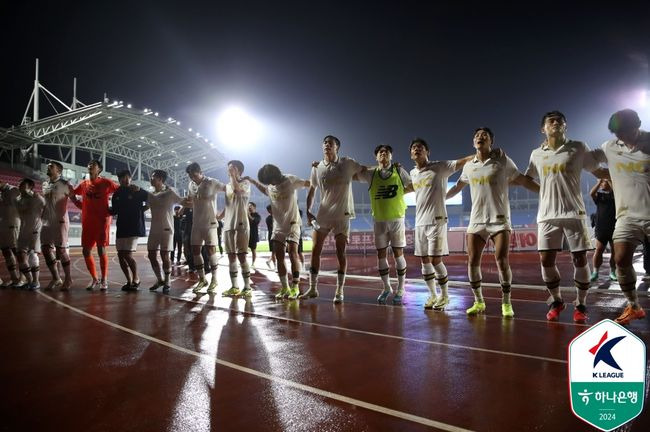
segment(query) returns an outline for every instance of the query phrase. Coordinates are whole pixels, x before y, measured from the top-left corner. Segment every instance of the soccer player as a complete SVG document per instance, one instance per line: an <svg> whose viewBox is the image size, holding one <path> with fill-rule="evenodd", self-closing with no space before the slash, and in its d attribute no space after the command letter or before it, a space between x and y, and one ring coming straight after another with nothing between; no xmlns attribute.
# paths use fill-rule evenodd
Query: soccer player
<svg viewBox="0 0 650 432"><path fill-rule="evenodd" d="M560 275L555 263L557 252L562 249L563 237L567 240L573 259L575 284L577 293L577 300L573 316L574 323L584 323L588 318L586 308L586 299L589 287L590 274L586 253L591 247L590 237L586 221L586 212L580 186L581 170L588 170L598 177L608 177L607 171L599 168L593 152L582 142L571 140L566 137L567 123L564 114L558 111L551 111L543 115L541 122L541 133L545 135L545 141L532 152L526 174L529 178L539 178L540 190L540 199L537 218L538 228L538 247L540 255L542 277L553 299L547 314L547 321L557 321L565 305L560 292Z"/></svg>
<svg viewBox="0 0 650 432"><path fill-rule="evenodd" d="M252 292L250 285L250 268L246 258L249 240L249 215L248 211L250 194L250 184L248 180L240 178L245 168L240 160L233 160L227 163L229 182L226 186L224 224L224 240L226 252L228 256L231 288L223 292L222 296L235 296L240 294L244 297L250 297ZM237 260L239 260L244 286L241 292L237 286Z"/></svg>
<svg viewBox="0 0 650 432"><path fill-rule="evenodd" d="M193 259L193 263L199 274L199 281L193 289L193 293L199 293L203 287L208 286L208 293L215 293L217 286L217 272L218 258L216 254L217 236L217 221L216 196L218 192L226 190L226 184L204 175L199 164L194 162L186 166L186 172L191 180L188 187L189 195L184 201L183 206L193 206L193 221L191 233L191 243ZM201 246L205 243L207 249L212 276L209 286L205 277L204 262L201 252Z"/></svg>
<svg viewBox="0 0 650 432"><path fill-rule="evenodd" d="M47 175L49 180L43 183L43 196L45 200L45 207L43 211L43 224L41 232L41 250L45 261L52 275L52 279L45 290L57 289L68 292L72 283L70 271L70 260L68 252L68 238L69 220L67 207L69 195L73 197L75 201L72 185L66 180L61 177L64 168L59 162L51 161L47 166ZM64 271L65 279L61 281L58 265L59 261Z"/></svg>
<svg viewBox="0 0 650 432"><path fill-rule="evenodd" d="M330 232L334 233L338 265L336 291L333 300L335 304L342 303L344 299L344 284L347 267L346 250L350 228L350 218L354 218L354 205L351 184L353 176L363 170L364 166L349 157L339 157L340 141L337 137L328 134L322 142L323 158L311 171L310 188L307 197L307 217L313 228L313 245L310 270L310 283L309 290L300 297L305 299L318 297L318 275L320 267L320 258L325 239ZM310 212L317 187L320 191L320 205L316 217Z"/></svg>
<svg viewBox="0 0 650 432"><path fill-rule="evenodd" d="M181 264L181 259L183 248L183 235L181 222L182 218L181 212L182 208L181 206L174 206L174 223L173 227L174 229L173 248L171 254L171 262L175 261L177 266Z"/></svg>
<svg viewBox="0 0 650 432"><path fill-rule="evenodd" d="M383 284L383 290L377 299L378 303L385 304L389 295L394 292L389 280L389 265L387 257L387 248L391 245L398 279L398 285L393 300L393 304L400 305L404 294L404 289L407 264L403 254L403 249L406 245L405 222L406 204L403 197L407 190L412 191L410 175L404 169L392 163L392 154L393 150L391 146L381 144L374 149L374 153L378 166L367 169L358 175L359 179L369 184L369 193L372 213L374 220L374 238L377 251L378 271Z"/></svg>
<svg viewBox="0 0 650 432"><path fill-rule="evenodd" d="M602 144L602 153L599 153L599 160L604 161L603 153L609 168L616 205L616 222L613 237L618 282L628 302L623 312L615 321L625 326L635 319L643 319L646 314L639 304L636 289L636 272L632 265L634 253L637 247L650 239L650 133L639 129L642 123L634 110L625 109L614 113L610 118L608 128L617 137Z"/></svg>
<svg viewBox="0 0 650 432"><path fill-rule="evenodd" d="M20 219L15 206L15 201L20 193L19 188L0 181L0 246L11 281L10 283L3 283L2 287L16 286L20 284L21 277L17 269L16 258L17 253L16 246L20 224Z"/></svg>
<svg viewBox="0 0 650 432"><path fill-rule="evenodd" d="M101 162L95 159L89 162L87 166L89 178L81 181L73 190L74 194L82 197L81 205L82 213L82 252L88 271L93 279L86 289L90 291L98 289L105 292L108 288L107 280L108 274L108 257L105 250L109 243L109 230L111 219L108 206L109 197L120 186L111 180L99 176L103 169ZM93 246L96 246L98 255L100 260L101 280L98 279L94 260L91 254Z"/></svg>
<svg viewBox="0 0 650 432"><path fill-rule="evenodd" d="M120 266L127 280L126 284L121 287L122 291L137 291L140 283L137 271L137 264L132 255L137 249L138 237L146 236L144 211L148 209L147 204L148 193L131 183L131 173L126 169L117 174L120 186L113 195L111 213L117 216L116 230L116 247Z"/></svg>
<svg viewBox="0 0 650 432"><path fill-rule="evenodd" d="M483 251L489 238L493 241L495 249L494 253L499 275L502 293L502 316L509 318L514 316L511 300L511 290L512 274L508 258L511 232L510 209L508 194L509 184L519 184L534 192L539 192L539 185L519 172L514 162L504 154L499 157L492 157L491 151L494 140L494 133L488 127L480 127L474 131L473 143L476 153L473 159L465 164L456 185L447 192L447 199L451 198L469 184L471 193L472 209L467 230L468 262L468 274L475 300L473 306L465 310L469 316L484 312L486 308L481 289L481 260Z"/></svg>
<svg viewBox="0 0 650 432"><path fill-rule="evenodd" d="M430 294L424 305L424 309L444 310L449 303L448 288L448 274L441 257L448 255L447 230L447 214L445 202L447 183L448 177L458 170L462 169L466 162L472 159L474 155L456 160L429 161L429 148L427 142L421 138L414 138L410 144L410 155L416 166L410 171L412 185L416 199L415 242L414 254L420 257L422 266L421 272ZM439 296L436 291L435 282L440 286L441 292Z"/></svg>
<svg viewBox="0 0 650 432"><path fill-rule="evenodd" d="M252 256L251 268L255 269L256 253L256 248L259 241L259 224L261 221L261 216L257 213L256 208L256 204L253 202L249 202L248 208L249 232L249 242L248 247L250 248Z"/></svg>
<svg viewBox="0 0 650 432"><path fill-rule="evenodd" d="M275 256L273 252L274 249L272 244L273 224L272 207L269 203L266 208L267 212L269 213L265 220L267 228L267 238L269 249L271 253L270 258L266 260L266 264L269 269L276 270L276 263Z"/></svg>
<svg viewBox="0 0 650 432"><path fill-rule="evenodd" d="M174 190L166 185L167 173L162 170L153 170L149 181L155 190L147 195L147 203L151 211L151 222L147 244L148 257L157 280L149 289L153 292L162 286L163 293L168 293L170 289L171 259L171 251L176 238L175 225L176 218L175 214L179 213L180 205L173 209L174 204L182 203L182 199ZM162 274L160 263L157 257L159 251L162 263ZM181 248L179 248L177 257L180 259Z"/></svg>
<svg viewBox="0 0 650 432"><path fill-rule="evenodd" d="M596 205L595 227L596 248L592 259L593 265L593 270L589 281L594 282L598 280L599 269L603 261L603 253L609 243L611 249L610 264L610 272L609 277L611 281L617 281L615 270L616 270L614 249L612 239L616 221L616 212L614 195L612 191L611 180L607 179L600 179L590 191L590 195Z"/></svg>
<svg viewBox="0 0 650 432"><path fill-rule="evenodd" d="M42 215L45 204L43 197L33 191L34 187L34 181L28 178L24 178L19 185L20 194L14 202L20 218L20 229L17 241L18 260L20 271L24 276L27 282L26 287L29 290L37 290L40 288L39 279L39 259L36 251L40 248L40 234L42 226Z"/></svg>
<svg viewBox="0 0 650 432"><path fill-rule="evenodd" d="M276 295L276 299L296 299L300 294L299 286L300 276L300 266L297 249L300 233L300 219L297 200L297 190L304 187L309 187L310 182L289 174L283 174L277 166L268 164L259 169L258 176L259 182L246 176L262 193L269 196L271 203L273 219L272 252L275 256L278 272L282 287L280 292ZM289 286L285 257L285 249L288 249L291 264L292 278L291 286Z"/></svg>

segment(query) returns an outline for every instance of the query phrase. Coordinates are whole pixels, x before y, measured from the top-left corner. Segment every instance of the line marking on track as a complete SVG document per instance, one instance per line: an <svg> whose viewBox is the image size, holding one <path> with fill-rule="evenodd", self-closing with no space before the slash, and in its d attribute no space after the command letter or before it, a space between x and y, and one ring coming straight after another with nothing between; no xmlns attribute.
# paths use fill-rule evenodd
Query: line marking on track
<svg viewBox="0 0 650 432"><path fill-rule="evenodd" d="M73 312L119 330L188 355L207 360L223 366L279 384L323 397L370 410L376 412L431 427L451 432L472 432L471 430L385 407L310 386L275 376L220 359L207 354L197 352L139 332L93 315L81 310L37 290L37 294Z"/></svg>
<svg viewBox="0 0 650 432"><path fill-rule="evenodd" d="M452 344L427 340L367 331L332 325L299 320L294 318L284 317L257 312L244 311L217 305L204 303L194 300L171 295L167 295L167 297L177 300L201 305L209 308L237 313L252 316L296 323L325 328L334 330L399 340L407 342L421 343L429 345L441 346L449 348L454 348L488 353L550 362L563 364L567 364L566 360L533 355L468 346L457 344Z"/></svg>

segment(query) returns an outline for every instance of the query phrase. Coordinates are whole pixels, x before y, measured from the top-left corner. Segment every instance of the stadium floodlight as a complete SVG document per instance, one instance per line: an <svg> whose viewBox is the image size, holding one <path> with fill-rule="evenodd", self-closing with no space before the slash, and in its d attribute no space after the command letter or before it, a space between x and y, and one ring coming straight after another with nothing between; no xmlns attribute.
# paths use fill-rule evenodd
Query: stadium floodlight
<svg viewBox="0 0 650 432"><path fill-rule="evenodd" d="M261 133L261 127L260 123L243 109L235 106L227 109L218 117L216 126L218 135L223 144L231 147L248 146L252 146L259 140Z"/></svg>
<svg viewBox="0 0 650 432"><path fill-rule="evenodd" d="M141 126L141 123L138 122L137 124L136 122L136 126Z"/></svg>
<svg viewBox="0 0 650 432"><path fill-rule="evenodd" d="M128 103L130 104L127 104L127 108L130 108L128 109L132 108L132 104Z"/></svg>

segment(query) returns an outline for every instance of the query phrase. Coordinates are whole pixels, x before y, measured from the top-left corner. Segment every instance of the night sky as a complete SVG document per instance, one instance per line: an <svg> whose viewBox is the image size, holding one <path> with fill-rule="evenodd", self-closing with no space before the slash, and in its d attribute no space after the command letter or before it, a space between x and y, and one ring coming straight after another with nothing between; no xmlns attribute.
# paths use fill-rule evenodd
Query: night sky
<svg viewBox="0 0 650 432"><path fill-rule="evenodd" d="M647 128L650 123L650 107L642 107L641 91L649 87L648 60L650 53L650 8L647 2L612 1L608 4L547 2L455 2L453 6L435 2L342 2L326 1L278 2L176 2L172 4L156 1L60 3L36 6L24 2L2 2L2 102L0 126L19 124L33 84L34 58L41 58L41 83L68 103L72 97L72 76L78 77L78 98L87 104L100 101L104 94L139 108L148 107L179 120L218 142L214 124L219 113L232 104L243 107L264 126L260 141L256 146L220 147L227 158L243 159L251 175L265 162L275 163L288 172L307 177L311 160L320 159L322 136L332 133L342 139L341 153L367 163L373 161L372 149L381 142L395 147L394 158L409 167L408 143L419 135L430 143L433 159L453 159L473 152L471 138L475 127L490 126L496 135L496 145L505 149L523 171L531 150L543 140L538 126L543 113L557 108L568 116L569 135L594 147L611 137L605 125L611 112L626 107L638 109Z"/></svg>

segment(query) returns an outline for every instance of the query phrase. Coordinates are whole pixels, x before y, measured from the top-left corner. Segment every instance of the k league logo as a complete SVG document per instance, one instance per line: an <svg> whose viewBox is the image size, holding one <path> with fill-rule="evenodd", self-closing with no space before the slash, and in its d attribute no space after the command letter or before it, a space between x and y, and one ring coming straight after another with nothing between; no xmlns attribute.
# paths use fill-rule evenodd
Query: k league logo
<svg viewBox="0 0 650 432"><path fill-rule="evenodd" d="M593 426L604 431L610 431L628 422L638 416L642 410L645 387L646 359L646 348L644 343L630 331L610 320L603 320L576 337L569 345L569 375L571 408L576 416Z"/></svg>

